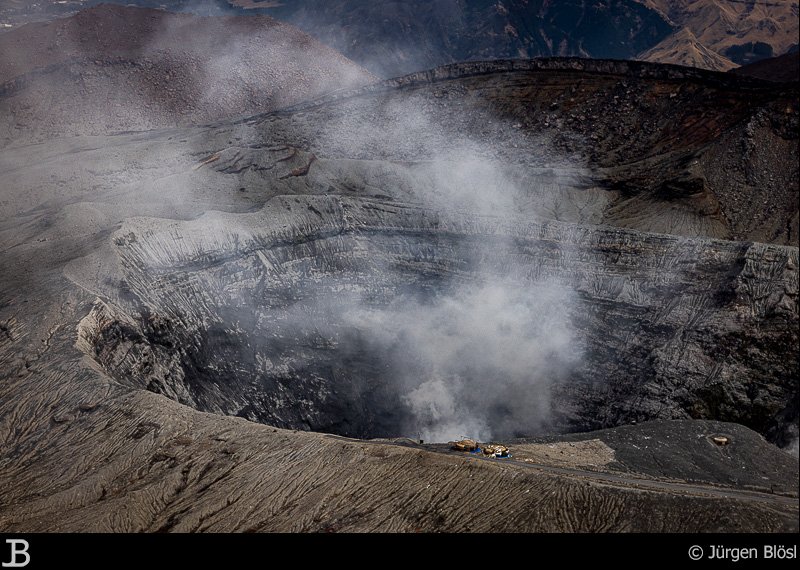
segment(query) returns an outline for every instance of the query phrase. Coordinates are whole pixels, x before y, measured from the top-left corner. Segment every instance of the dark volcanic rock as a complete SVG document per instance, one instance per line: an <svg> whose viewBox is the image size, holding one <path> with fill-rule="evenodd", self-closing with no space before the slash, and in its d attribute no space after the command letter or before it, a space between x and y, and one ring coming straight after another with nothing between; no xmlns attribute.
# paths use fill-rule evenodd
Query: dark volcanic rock
<svg viewBox="0 0 800 570"><path fill-rule="evenodd" d="M800 52L795 51L776 57L763 60L732 70L732 72L743 76L747 76L774 82L796 82L800 81Z"/></svg>

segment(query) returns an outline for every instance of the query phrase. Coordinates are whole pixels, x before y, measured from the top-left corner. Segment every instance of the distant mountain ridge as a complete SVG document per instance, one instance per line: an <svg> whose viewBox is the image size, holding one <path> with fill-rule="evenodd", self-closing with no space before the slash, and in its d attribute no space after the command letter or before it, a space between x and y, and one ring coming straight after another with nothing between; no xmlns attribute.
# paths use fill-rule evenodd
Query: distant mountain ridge
<svg viewBox="0 0 800 570"><path fill-rule="evenodd" d="M798 44L798 2L794 0L777 2L768 0L606 0L589 3L576 0L508 0L497 2L482 0L441 0L430 2L361 2L357 0L296 0L290 3L229 0L232 5L251 10L257 9L294 24L379 74L396 75L454 61L512 57L575 56L596 58L637 59L724 71L785 53ZM380 61L387 69L381 69L373 60Z"/></svg>
<svg viewBox="0 0 800 570"><path fill-rule="evenodd" d="M250 9L258 7L262 12L293 24L363 65L372 72L385 77L393 77L458 61L557 56L576 56L594 58L632 59L670 35L674 29L660 13L634 0L605 0L594 2L579 0L502 0L419 0L375 2L356 0L302 0L284 3L231 0L231 4Z"/></svg>
<svg viewBox="0 0 800 570"><path fill-rule="evenodd" d="M720 57L704 57L698 60L701 67L722 71L786 53L798 45L800 11L797 0L638 0L643 4L661 14L679 30L660 44L642 54L642 59L654 62L692 64L699 47Z"/></svg>
<svg viewBox="0 0 800 570"><path fill-rule="evenodd" d="M186 0L109 0L117 4L133 5L206 15L267 15L295 26L380 76L395 77L457 61L558 56L575 56L593 58L632 59L669 36L675 30L662 14L634 0L558 0L382 0L367 2L363 0L295 0L288 2L241 0L211 0L199 3ZM99 4L98 0L83 0L62 4L48 0L30 6L0 0L0 33L8 26L16 27L20 23L70 15L82 8Z"/></svg>
<svg viewBox="0 0 800 570"><path fill-rule="evenodd" d="M259 0L107 0L111 3L214 16L267 15L295 26L383 78L395 77L460 61L496 59L571 56L600 59L637 59L724 71L783 54L798 45L798 0L586 0L374 0ZM24 23L68 16L83 8L99 4L101 0L75 0L64 4L51 0L31 4L0 0L0 36Z"/></svg>

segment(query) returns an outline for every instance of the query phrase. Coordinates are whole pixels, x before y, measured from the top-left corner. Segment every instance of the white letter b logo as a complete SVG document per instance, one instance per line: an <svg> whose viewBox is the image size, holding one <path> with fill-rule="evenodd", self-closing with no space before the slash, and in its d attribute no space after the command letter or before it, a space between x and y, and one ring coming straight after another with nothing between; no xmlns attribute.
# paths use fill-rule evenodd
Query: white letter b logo
<svg viewBox="0 0 800 570"><path fill-rule="evenodd" d="M30 554L28 553L29 543L23 539L6 539L6 543L11 544L11 560L8 562L2 562L2 568L15 568L24 567L28 565L30 561ZM18 558L24 557L24 562L19 562Z"/></svg>

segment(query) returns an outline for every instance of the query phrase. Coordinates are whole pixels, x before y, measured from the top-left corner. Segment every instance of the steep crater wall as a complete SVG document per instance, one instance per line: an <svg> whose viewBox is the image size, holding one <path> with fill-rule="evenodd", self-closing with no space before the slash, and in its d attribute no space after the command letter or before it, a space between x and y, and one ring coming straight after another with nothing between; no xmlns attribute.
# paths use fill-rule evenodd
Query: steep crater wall
<svg viewBox="0 0 800 570"><path fill-rule="evenodd" d="M273 425L363 437L433 434L438 421L475 419L477 428L501 436L595 429L650 419L704 418L738 422L756 429L774 442L785 443L796 430L798 365L792 346L798 344L798 248L698 239L523 219L441 213L402 203L329 196L275 197L257 214L209 214L190 222L132 218L115 234L113 251L121 272L112 288L124 294L99 300L78 328L79 346L122 384L161 393L200 410L240 416ZM480 310L487 284L505 283L506 306L518 307L535 328L491 321L501 339L495 350L525 349L508 357L528 363L529 373L497 363L479 367L444 366L417 342L408 315L440 334L427 343L458 344L472 329L450 330L425 320L442 315L461 327L461 313ZM465 288L479 296L472 304L458 296ZM456 355L482 348L467 342ZM457 379L432 382L443 371ZM459 300L451 312L441 310ZM448 401L454 410L440 409Z"/></svg>

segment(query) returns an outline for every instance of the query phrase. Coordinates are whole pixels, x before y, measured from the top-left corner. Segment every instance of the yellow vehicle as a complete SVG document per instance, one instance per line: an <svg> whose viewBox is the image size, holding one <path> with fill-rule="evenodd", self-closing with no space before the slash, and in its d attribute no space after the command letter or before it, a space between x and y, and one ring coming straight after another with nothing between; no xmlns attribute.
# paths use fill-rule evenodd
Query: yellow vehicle
<svg viewBox="0 0 800 570"><path fill-rule="evenodd" d="M480 447L477 441L470 439L463 439L463 440L452 442L451 449L458 451L468 452L472 452L476 451Z"/></svg>

